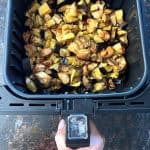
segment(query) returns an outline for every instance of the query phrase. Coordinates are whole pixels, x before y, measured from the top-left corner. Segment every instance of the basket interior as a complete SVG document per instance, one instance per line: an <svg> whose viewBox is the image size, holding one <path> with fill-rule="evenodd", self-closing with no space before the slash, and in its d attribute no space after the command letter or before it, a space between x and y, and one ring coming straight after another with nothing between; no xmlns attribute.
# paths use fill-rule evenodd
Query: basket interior
<svg viewBox="0 0 150 150"><path fill-rule="evenodd" d="M101 95L106 95L108 96L112 94L121 94L125 92L129 93L135 89L141 82L143 78L145 70L143 51L141 40L139 22L138 14L137 9L137 1L135 0L105 0L109 5L110 3L111 8L118 9L120 8L124 10L125 14L125 19L128 24L127 28L129 37L129 46L127 50L126 55L128 63L128 69L126 73L126 81L123 87L119 88L114 91L107 91L99 93ZM10 9L9 14L10 12L9 22L7 50L6 53L7 53L6 64L6 80L8 81L8 85L12 90L14 89L23 93L29 94L33 95L26 89L25 82L25 76L23 73L22 63L22 59L26 57L24 47L23 49L24 43L22 38L22 34L25 30L24 25L25 19L24 15L31 2L30 0L14 0L10 2ZM44 94L39 92L34 95L39 94Z"/></svg>

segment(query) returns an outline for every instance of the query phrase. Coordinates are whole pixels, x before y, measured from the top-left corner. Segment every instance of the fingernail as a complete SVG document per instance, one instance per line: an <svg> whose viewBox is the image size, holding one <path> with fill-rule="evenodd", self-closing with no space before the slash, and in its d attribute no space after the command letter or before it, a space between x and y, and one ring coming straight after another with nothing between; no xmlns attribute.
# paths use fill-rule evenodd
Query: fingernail
<svg viewBox="0 0 150 150"><path fill-rule="evenodd" d="M65 125L65 121L63 120L61 120L58 126L58 130L63 129Z"/></svg>

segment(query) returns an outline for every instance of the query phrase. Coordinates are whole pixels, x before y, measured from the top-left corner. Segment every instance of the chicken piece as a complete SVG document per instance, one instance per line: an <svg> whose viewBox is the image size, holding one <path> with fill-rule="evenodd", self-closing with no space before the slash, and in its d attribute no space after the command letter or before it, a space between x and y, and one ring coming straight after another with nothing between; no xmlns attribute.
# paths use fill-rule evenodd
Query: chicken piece
<svg viewBox="0 0 150 150"><path fill-rule="evenodd" d="M43 16L52 12L52 11L48 4L46 2L42 4L39 8L39 12L40 16Z"/></svg>
<svg viewBox="0 0 150 150"><path fill-rule="evenodd" d="M65 85L69 84L70 80L69 75L66 73L61 72L57 74L59 75L58 76L62 83Z"/></svg>
<svg viewBox="0 0 150 150"><path fill-rule="evenodd" d="M36 78L43 87L46 88L50 86L50 82L52 78L51 79L51 75L50 77L47 73L43 72L39 72L35 74L35 76Z"/></svg>

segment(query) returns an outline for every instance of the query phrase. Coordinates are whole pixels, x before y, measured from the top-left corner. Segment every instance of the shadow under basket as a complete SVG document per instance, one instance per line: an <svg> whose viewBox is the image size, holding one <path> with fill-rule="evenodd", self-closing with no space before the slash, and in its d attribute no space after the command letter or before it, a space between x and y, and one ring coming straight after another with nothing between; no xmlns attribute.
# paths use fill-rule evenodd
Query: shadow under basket
<svg viewBox="0 0 150 150"><path fill-rule="evenodd" d="M94 94L95 93L79 94L75 94L53 93L48 93L50 94L39 92L34 94L29 92L26 87L25 82L25 75L23 72L22 61L25 57L24 43L22 37L22 35L25 30L24 24L25 20L25 13L27 9L31 5L31 0L9 0L8 8L7 25L7 40L5 54L6 52L5 64L4 62L5 75L4 73L6 84L12 92L19 96L26 98L37 99L42 99L74 98L99 98L110 97L108 98L117 97L121 97L133 94L143 86L146 76L146 72L147 72L145 52L143 42L143 36L141 22L140 0L104 0L109 4L112 9L123 9L125 13L125 19L128 24L126 28L128 32L129 45L126 52L126 56L128 63L128 69L126 73L126 80L123 86L113 91L107 91Z"/></svg>

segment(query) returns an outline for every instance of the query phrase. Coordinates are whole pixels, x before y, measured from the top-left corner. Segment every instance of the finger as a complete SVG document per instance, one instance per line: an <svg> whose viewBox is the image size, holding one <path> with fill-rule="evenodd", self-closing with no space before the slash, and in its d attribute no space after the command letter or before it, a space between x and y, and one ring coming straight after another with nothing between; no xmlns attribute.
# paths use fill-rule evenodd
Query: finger
<svg viewBox="0 0 150 150"><path fill-rule="evenodd" d="M61 120L58 126L58 128L55 138L56 143L58 150L72 150L68 148L67 149L65 140L66 138L66 125L64 120Z"/></svg>
<svg viewBox="0 0 150 150"><path fill-rule="evenodd" d="M91 120L90 122L90 128L91 132L90 141L90 145L92 150L103 150L104 149L105 139L103 136L101 136L98 130L95 125Z"/></svg>
<svg viewBox="0 0 150 150"><path fill-rule="evenodd" d="M105 141L104 139L100 134L94 123L91 121L90 122L90 129L91 133L90 138L90 147L80 148L76 150L103 150L104 149L104 145Z"/></svg>

